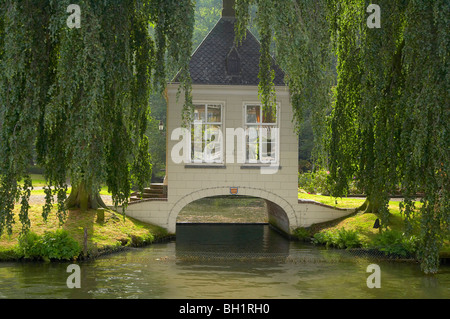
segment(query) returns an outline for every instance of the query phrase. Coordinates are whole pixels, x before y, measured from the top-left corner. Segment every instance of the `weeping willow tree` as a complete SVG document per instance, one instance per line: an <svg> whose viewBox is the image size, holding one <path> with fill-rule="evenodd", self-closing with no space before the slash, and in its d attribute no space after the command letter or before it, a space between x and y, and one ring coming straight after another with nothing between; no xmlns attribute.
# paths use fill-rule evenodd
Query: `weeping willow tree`
<svg viewBox="0 0 450 319"><path fill-rule="evenodd" d="M63 223L67 209L78 208L84 210L105 206L99 195L101 185L107 184L115 205L126 205L133 181L140 189L149 181L151 170L148 139L145 135L149 113L149 93L156 90L164 90L166 61L179 66L182 76L181 86L187 94L185 110L189 110L190 86L188 70L194 19L194 8L191 0L121 0L105 1L83 0L32 0L26 1L4 0L0 5L0 235L5 229L11 234L14 218L14 204L20 203L19 218L24 232L30 228L28 213L32 182L27 170L35 149L39 164L45 168L46 188L46 202L42 215L46 219L53 205L53 195L57 195L57 215ZM80 6L80 27L69 28L70 13L67 9L72 3ZM67 199L68 180L73 188Z"/></svg>
<svg viewBox="0 0 450 319"><path fill-rule="evenodd" d="M235 0L240 33L249 22L249 6L257 5L256 23L261 33L262 49L260 90L266 109L272 105L273 84L270 80L270 43L274 42L277 61L285 71L297 125L301 125L303 115L307 109L312 112L317 158L323 158L322 165L327 164L333 196L343 196L347 194L350 182L356 180L367 195L367 200L361 209L379 215L383 229L388 228L390 215L388 208L390 196L399 189L405 198L401 205L406 235L411 234L413 228L419 228L419 255L423 270L427 273L437 272L439 262L439 250L449 235L450 213L449 201L450 181L449 62L450 25L449 21L450 3L444 0L381 0L377 2L381 10L381 28L369 28L368 20L372 12L367 12L370 2L362 0L337 1L333 0L312 1L302 0L271 1L266 0ZM332 64L334 53L337 63L337 75L334 83ZM415 207L416 194L424 193L420 207Z"/></svg>
<svg viewBox="0 0 450 319"><path fill-rule="evenodd" d="M405 198L401 206L405 222L405 233L410 234L415 225L420 229L419 257L424 271L428 273L436 272L439 264L439 250L449 234L450 211L449 206L450 141L449 130L449 48L450 38L448 18L450 7L449 1L409 0L377 1L382 11L380 28L368 28L366 10L368 1L331 1L332 34L338 59L338 80L331 122L330 161L331 178L335 182L334 195L342 195L348 187L349 182L354 176L368 196L366 211L380 215L382 229L389 226L389 198L399 189ZM420 208L415 207L416 194L424 193Z"/></svg>

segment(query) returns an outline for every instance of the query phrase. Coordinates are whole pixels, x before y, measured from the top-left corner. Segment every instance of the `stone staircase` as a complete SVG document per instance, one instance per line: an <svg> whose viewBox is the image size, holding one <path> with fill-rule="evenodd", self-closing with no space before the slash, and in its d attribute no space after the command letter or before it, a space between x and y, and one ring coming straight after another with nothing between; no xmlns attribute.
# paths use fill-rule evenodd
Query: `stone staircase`
<svg viewBox="0 0 450 319"><path fill-rule="evenodd" d="M152 183L149 188L145 188L142 194L138 192L133 192L130 197L130 202L133 202L141 200L159 200L166 199L167 197L167 193L165 190L165 186L161 183Z"/></svg>

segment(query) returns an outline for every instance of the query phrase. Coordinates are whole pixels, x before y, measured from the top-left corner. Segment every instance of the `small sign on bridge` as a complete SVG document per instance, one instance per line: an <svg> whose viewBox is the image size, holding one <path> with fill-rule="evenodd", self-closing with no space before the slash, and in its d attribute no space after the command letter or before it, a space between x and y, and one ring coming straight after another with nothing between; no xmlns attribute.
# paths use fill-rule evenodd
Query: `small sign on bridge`
<svg viewBox="0 0 450 319"><path fill-rule="evenodd" d="M238 187L230 187L230 194L233 195L238 195Z"/></svg>

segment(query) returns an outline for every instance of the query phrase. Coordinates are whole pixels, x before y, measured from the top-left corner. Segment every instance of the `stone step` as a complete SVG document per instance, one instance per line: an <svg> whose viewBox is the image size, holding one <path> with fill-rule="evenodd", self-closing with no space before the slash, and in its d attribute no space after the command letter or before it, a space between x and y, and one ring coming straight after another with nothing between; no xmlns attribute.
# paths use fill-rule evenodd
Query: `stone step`
<svg viewBox="0 0 450 319"><path fill-rule="evenodd" d="M165 195L163 194L150 194L144 193L144 195L143 193L141 197L139 194L132 195L131 197L134 198L140 198L142 197L143 199L158 198L165 198Z"/></svg>
<svg viewBox="0 0 450 319"><path fill-rule="evenodd" d="M150 187L150 189L158 189L162 190L164 188L164 184L162 183L152 183Z"/></svg>
<svg viewBox="0 0 450 319"><path fill-rule="evenodd" d="M163 194L163 189L144 189L143 194L146 195L146 194L151 195L156 195ZM141 194L137 191L136 191L131 194L133 196Z"/></svg>
<svg viewBox="0 0 450 319"><path fill-rule="evenodd" d="M140 198L135 196L131 196L133 197L130 197L129 202L134 202L142 200L148 200L153 201L151 200L157 201L162 200L166 200L167 198L163 196L164 197L158 197L144 198Z"/></svg>
<svg viewBox="0 0 450 319"><path fill-rule="evenodd" d="M154 200L164 199L168 197L164 194L164 187L163 183L154 183L148 188L144 189L142 194L138 191L133 192L130 197L130 202L138 201L144 199L148 200L149 199L156 199Z"/></svg>
<svg viewBox="0 0 450 319"><path fill-rule="evenodd" d="M163 193L163 189L144 189L143 193L146 194L154 194Z"/></svg>
<svg viewBox="0 0 450 319"><path fill-rule="evenodd" d="M145 194L145 193L141 196L144 198L164 198L165 196L165 195L161 193L162 194Z"/></svg>

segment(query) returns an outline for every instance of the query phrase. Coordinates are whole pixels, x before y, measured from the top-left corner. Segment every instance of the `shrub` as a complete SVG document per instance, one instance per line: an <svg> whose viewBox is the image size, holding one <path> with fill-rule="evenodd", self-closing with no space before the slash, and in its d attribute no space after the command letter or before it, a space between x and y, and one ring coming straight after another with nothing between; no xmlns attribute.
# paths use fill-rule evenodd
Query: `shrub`
<svg viewBox="0 0 450 319"><path fill-rule="evenodd" d="M349 194L355 194L360 195L358 194L363 194L363 193L362 189L358 186L358 182L354 179L353 180L349 182L348 193Z"/></svg>
<svg viewBox="0 0 450 319"><path fill-rule="evenodd" d="M357 232L352 230L348 230L341 228L335 232L329 231L324 231L317 233L313 236L313 243L316 244L326 245L328 247L336 247L341 249L348 248L356 248L361 247L361 242L359 236Z"/></svg>
<svg viewBox="0 0 450 319"><path fill-rule="evenodd" d="M69 236L68 232L62 229L60 229L53 232L46 232L42 237L42 243L46 249L45 252L45 256L51 259L66 260L70 260L77 257L81 251L81 248L78 242Z"/></svg>
<svg viewBox="0 0 450 319"><path fill-rule="evenodd" d="M305 160L299 160L298 168L299 172L305 173L306 172L310 171L312 167L312 165L309 161Z"/></svg>
<svg viewBox="0 0 450 319"><path fill-rule="evenodd" d="M300 188L309 193L314 194L318 193L324 195L329 195L330 192L329 187L327 180L327 175L328 177L329 172L324 170L319 170L319 171L308 173L298 173L298 183Z"/></svg>
<svg viewBox="0 0 450 319"><path fill-rule="evenodd" d="M71 237L69 235L67 231L60 229L53 232L46 232L42 237L32 232L22 235L19 239L19 244L17 250L19 255L27 259L39 259L62 260L69 260L76 259L81 252L81 248L78 242Z"/></svg>
<svg viewBox="0 0 450 319"><path fill-rule="evenodd" d="M315 194L330 195L332 187L329 183L331 182L328 179L329 171L323 170L319 170L314 172L298 172L298 184L300 188L307 192L311 194ZM362 194L363 192L359 186L357 181L355 178L349 182L347 190L348 194Z"/></svg>
<svg viewBox="0 0 450 319"><path fill-rule="evenodd" d="M417 251L418 241L415 236L406 237L402 232L394 230L386 230L379 234L375 237L374 246L373 248L375 248L383 252L387 255L396 256L407 257L415 255L416 251Z"/></svg>
<svg viewBox="0 0 450 319"><path fill-rule="evenodd" d="M361 247L361 242L359 238L359 236L357 232L352 230L347 230L343 228L338 230L337 243L336 243L339 248L356 248Z"/></svg>
<svg viewBox="0 0 450 319"><path fill-rule="evenodd" d="M298 176L298 182L299 188L300 188L309 193L315 193L315 191L313 183L313 177L312 173L299 173Z"/></svg>
<svg viewBox="0 0 450 319"><path fill-rule="evenodd" d="M314 234L312 241L315 244L326 245L327 247L332 246L334 246L334 244L336 241L335 237L336 237L334 233L330 231L324 231Z"/></svg>
<svg viewBox="0 0 450 319"><path fill-rule="evenodd" d="M294 235L300 240L305 240L311 237L311 234L309 230L305 228L297 228L296 230L295 228Z"/></svg>
<svg viewBox="0 0 450 319"><path fill-rule="evenodd" d="M18 255L27 259L40 259L42 255L42 246L39 242L40 236L32 232L28 232L28 233L21 235L19 239L19 243L17 249L17 253Z"/></svg>

